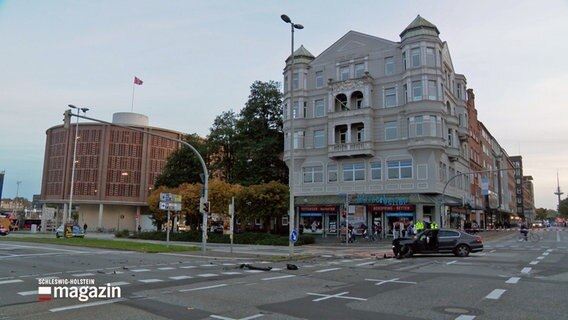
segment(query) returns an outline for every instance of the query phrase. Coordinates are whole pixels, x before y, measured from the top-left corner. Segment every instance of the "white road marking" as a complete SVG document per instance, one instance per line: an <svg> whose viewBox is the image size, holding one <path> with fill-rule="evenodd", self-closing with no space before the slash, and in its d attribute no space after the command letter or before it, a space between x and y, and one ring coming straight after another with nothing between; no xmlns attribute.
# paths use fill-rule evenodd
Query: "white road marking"
<svg viewBox="0 0 568 320"><path fill-rule="evenodd" d="M538 260L542 260L546 257L542 256L537 257Z"/></svg>
<svg viewBox="0 0 568 320"><path fill-rule="evenodd" d="M333 298L347 299L365 301L368 299L354 297L344 296L350 292L342 292L336 294L330 295L326 294L310 293L306 293L309 295L321 296L321 298L318 298L311 301L317 302Z"/></svg>
<svg viewBox="0 0 568 320"><path fill-rule="evenodd" d="M533 265L535 265L539 263L539 261L532 261L528 264Z"/></svg>
<svg viewBox="0 0 568 320"><path fill-rule="evenodd" d="M185 269L189 269L196 268L196 266L182 266L179 268Z"/></svg>
<svg viewBox="0 0 568 320"><path fill-rule="evenodd" d="M488 299L492 299L496 300L500 298L502 294L506 292L506 290L504 289L495 289L489 294L484 298Z"/></svg>
<svg viewBox="0 0 568 320"><path fill-rule="evenodd" d="M95 274L91 273L76 273L78 274L73 274L70 276L79 277L83 277L92 276Z"/></svg>
<svg viewBox="0 0 568 320"><path fill-rule="evenodd" d="M114 282L106 283L106 285L111 286L120 286L127 285L131 284L129 282L121 281L116 281L118 282Z"/></svg>
<svg viewBox="0 0 568 320"><path fill-rule="evenodd" d="M163 271L166 270L173 270L176 268L172 267L161 267L156 269L161 270Z"/></svg>
<svg viewBox="0 0 568 320"><path fill-rule="evenodd" d="M243 318L235 319L227 317L220 316L214 315L210 315L211 318L219 319L224 320L248 320L258 318L264 316L263 314L255 314L257 315L250 316Z"/></svg>
<svg viewBox="0 0 568 320"><path fill-rule="evenodd" d="M0 281L0 286L1 284L5 284L16 283L23 282L23 280L19 279L14 279L10 280L6 280Z"/></svg>
<svg viewBox="0 0 568 320"><path fill-rule="evenodd" d="M210 273L207 273L203 274L199 274L196 276L201 277L210 277L219 276L216 274Z"/></svg>
<svg viewBox="0 0 568 320"><path fill-rule="evenodd" d="M175 276L169 277L170 279L175 280L181 280L194 278L191 276L183 275L181 276Z"/></svg>
<svg viewBox="0 0 568 320"><path fill-rule="evenodd" d="M458 316L455 320L471 320L475 319L475 316L469 315L462 315Z"/></svg>
<svg viewBox="0 0 568 320"><path fill-rule="evenodd" d="M371 261L367 262L356 264L356 266L361 266L370 265L375 263L374 261Z"/></svg>
<svg viewBox="0 0 568 320"><path fill-rule="evenodd" d="M36 295L38 294L38 290L36 288L36 290L20 292L18 292L18 295L23 296Z"/></svg>
<svg viewBox="0 0 568 320"><path fill-rule="evenodd" d="M522 273L528 274L533 269L529 267L526 267L522 269L521 272Z"/></svg>
<svg viewBox="0 0 568 320"><path fill-rule="evenodd" d="M511 284L515 284L518 283L519 279L520 281L520 277L512 277L508 279L505 283Z"/></svg>
<svg viewBox="0 0 568 320"><path fill-rule="evenodd" d="M262 278L261 280L266 281L282 279L294 277L296 277L296 275L285 275L281 276L278 276L266 278Z"/></svg>
<svg viewBox="0 0 568 320"><path fill-rule="evenodd" d="M163 280L159 279L142 279L138 280L139 282L148 283L152 283L163 282Z"/></svg>
<svg viewBox="0 0 568 320"><path fill-rule="evenodd" d="M315 271L317 273L321 273L333 271L339 270L342 268L331 268L327 269L323 269Z"/></svg>
<svg viewBox="0 0 568 320"><path fill-rule="evenodd" d="M364 280L369 281L377 282L375 284L376 286L381 285L385 283L399 283L412 284L416 284L416 282L406 281L399 281L399 278L394 278L390 280L366 279Z"/></svg>
<svg viewBox="0 0 568 320"><path fill-rule="evenodd" d="M130 271L135 272L148 272L152 270L148 269L133 269Z"/></svg>
<svg viewBox="0 0 568 320"><path fill-rule="evenodd" d="M221 272L222 274L227 275L238 275L242 273L240 272Z"/></svg>
<svg viewBox="0 0 568 320"><path fill-rule="evenodd" d="M187 289L182 289L178 291L180 292L188 292L193 291L204 290L218 288L227 286L227 284L221 284L217 285L214 285L210 286L202 287Z"/></svg>

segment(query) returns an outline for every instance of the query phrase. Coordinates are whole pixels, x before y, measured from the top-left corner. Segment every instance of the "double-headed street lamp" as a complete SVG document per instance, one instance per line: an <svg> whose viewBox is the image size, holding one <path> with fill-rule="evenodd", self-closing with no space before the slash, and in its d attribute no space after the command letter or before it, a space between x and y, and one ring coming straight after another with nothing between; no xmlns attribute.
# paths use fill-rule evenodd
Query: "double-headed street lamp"
<svg viewBox="0 0 568 320"><path fill-rule="evenodd" d="M70 219L72 212L72 208L74 189L74 180L76 164L76 160L77 146L78 137L79 117L77 117L75 134L74 143L73 155L72 168L71 176L70 191L69 200L68 215L65 211L63 214L63 218L62 222L64 225L69 217ZM77 114L78 116L81 110L85 114L90 109L85 107L81 108L70 104L71 105L67 105L72 109L77 109Z"/></svg>
<svg viewBox="0 0 568 320"><path fill-rule="evenodd" d="M289 70L290 70L290 95L289 104L291 112L290 123L290 155L289 178L289 192L290 196L289 209L289 225L290 235L295 229L295 218L294 195L294 185L295 181L294 176L294 125L294 120L295 114L293 97L294 89L294 30L305 28L300 24L296 24L286 15L282 13L281 18L285 23L291 24L291 62ZM294 243L291 238L289 243L290 255L294 255Z"/></svg>

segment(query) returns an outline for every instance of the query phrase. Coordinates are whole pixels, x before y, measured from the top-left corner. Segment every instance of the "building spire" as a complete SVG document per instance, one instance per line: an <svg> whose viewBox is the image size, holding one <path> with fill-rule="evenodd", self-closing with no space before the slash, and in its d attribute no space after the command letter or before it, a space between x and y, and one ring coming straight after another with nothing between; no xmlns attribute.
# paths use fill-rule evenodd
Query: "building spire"
<svg viewBox="0 0 568 320"><path fill-rule="evenodd" d="M558 210L560 209L561 195L565 194L562 192L561 192L559 184L559 175L557 170L557 191L553 194L557 195L558 199Z"/></svg>

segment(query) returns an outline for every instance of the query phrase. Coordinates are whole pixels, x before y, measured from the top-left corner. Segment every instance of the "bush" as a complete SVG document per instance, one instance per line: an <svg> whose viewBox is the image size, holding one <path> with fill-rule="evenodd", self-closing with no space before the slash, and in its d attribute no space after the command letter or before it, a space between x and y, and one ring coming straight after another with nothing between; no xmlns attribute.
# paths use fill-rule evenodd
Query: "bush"
<svg viewBox="0 0 568 320"><path fill-rule="evenodd" d="M121 231L116 231L115 233L115 237L120 238L127 238L131 235L130 234L129 230L123 230Z"/></svg>

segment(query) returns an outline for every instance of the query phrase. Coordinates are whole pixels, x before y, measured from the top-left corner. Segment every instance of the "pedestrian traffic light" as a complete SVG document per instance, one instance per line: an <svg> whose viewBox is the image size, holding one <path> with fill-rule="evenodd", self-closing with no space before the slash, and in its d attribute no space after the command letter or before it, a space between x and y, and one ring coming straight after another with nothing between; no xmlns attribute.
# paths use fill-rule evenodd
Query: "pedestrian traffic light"
<svg viewBox="0 0 568 320"><path fill-rule="evenodd" d="M203 205L203 212L208 213L209 213L209 202L204 202Z"/></svg>
<svg viewBox="0 0 568 320"><path fill-rule="evenodd" d="M70 110L66 110L63 115L64 115L64 119L63 120L64 124L64 128L68 128L70 127L71 117L71 110L69 109Z"/></svg>

